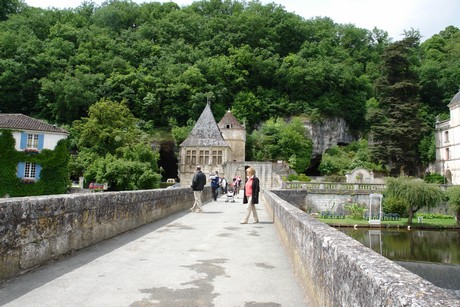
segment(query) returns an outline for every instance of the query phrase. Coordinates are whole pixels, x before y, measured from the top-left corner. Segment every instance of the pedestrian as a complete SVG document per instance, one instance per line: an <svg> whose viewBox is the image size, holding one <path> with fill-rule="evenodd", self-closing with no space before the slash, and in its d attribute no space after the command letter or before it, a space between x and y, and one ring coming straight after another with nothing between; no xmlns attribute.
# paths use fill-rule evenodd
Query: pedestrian
<svg viewBox="0 0 460 307"><path fill-rule="evenodd" d="M197 166L196 168L196 172L193 177L191 187L194 192L194 197L195 201L194 204L190 210L192 212L202 212L202 192L206 183L206 176L201 170L201 166Z"/></svg>
<svg viewBox="0 0 460 307"><path fill-rule="evenodd" d="M234 190L235 190L234 194L238 197L240 189L241 183L241 177L239 175L235 178L234 183Z"/></svg>
<svg viewBox="0 0 460 307"><path fill-rule="evenodd" d="M247 177L246 182L244 186L244 191L243 204L247 204L246 214L244 219L239 223L243 224L247 224L252 211L254 223L258 223L259 221L255 205L259 203L259 196L260 186L259 179L255 175L255 168L249 167L246 171Z"/></svg>
<svg viewBox="0 0 460 307"><path fill-rule="evenodd" d="M220 179L218 175L218 171L214 171L216 172L214 174L210 176L211 186L212 192L212 196L215 202L216 200L217 202L218 191L220 182Z"/></svg>
<svg viewBox="0 0 460 307"><path fill-rule="evenodd" d="M222 194L226 194L227 192L227 181L225 177L223 175L222 178L220 182L221 188L221 192Z"/></svg>

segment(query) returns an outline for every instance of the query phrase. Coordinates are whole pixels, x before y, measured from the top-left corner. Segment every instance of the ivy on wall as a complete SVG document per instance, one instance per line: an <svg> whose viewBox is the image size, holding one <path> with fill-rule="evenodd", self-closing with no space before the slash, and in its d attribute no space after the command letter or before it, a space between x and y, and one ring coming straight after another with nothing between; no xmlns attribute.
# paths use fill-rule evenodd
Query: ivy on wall
<svg viewBox="0 0 460 307"><path fill-rule="evenodd" d="M54 150L45 149L38 153L19 152L15 150L15 141L11 131L3 129L0 133L0 198L7 195L12 197L42 195L57 194L63 194L67 192L70 183L68 165L70 159L69 150L69 142L65 139L60 140L57 144ZM19 162L27 162L39 164L42 167L40 179L32 183L24 183L17 176L17 166Z"/></svg>

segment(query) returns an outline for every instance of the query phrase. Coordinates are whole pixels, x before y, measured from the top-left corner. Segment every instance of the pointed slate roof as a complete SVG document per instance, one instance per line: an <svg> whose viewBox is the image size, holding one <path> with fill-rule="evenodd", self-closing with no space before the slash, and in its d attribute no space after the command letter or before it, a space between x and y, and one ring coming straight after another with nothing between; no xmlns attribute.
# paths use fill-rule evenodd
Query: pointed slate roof
<svg viewBox="0 0 460 307"><path fill-rule="evenodd" d="M67 131L54 125L48 124L39 120L33 118L20 113L16 114L4 114L0 113L0 129L23 130L41 131L46 132L59 133L68 134Z"/></svg>
<svg viewBox="0 0 460 307"><path fill-rule="evenodd" d="M245 130L245 129L236 118L230 110L228 110L224 116L218 124L218 127L221 129L232 129Z"/></svg>
<svg viewBox="0 0 460 307"><path fill-rule="evenodd" d="M181 147L186 146L186 147L197 146L213 146L218 147L220 146L225 147L229 146L222 136L211 110L209 102L207 104L187 139L183 141L180 145Z"/></svg>

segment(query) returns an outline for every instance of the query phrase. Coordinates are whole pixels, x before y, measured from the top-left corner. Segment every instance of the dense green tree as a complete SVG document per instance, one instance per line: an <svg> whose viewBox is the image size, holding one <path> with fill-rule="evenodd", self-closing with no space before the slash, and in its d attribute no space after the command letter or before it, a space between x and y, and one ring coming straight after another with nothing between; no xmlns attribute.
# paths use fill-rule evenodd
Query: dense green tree
<svg viewBox="0 0 460 307"><path fill-rule="evenodd" d="M379 172L384 172L383 166L373 163L367 140L365 139L361 139L353 142L346 146L334 146L330 148L323 154L319 169L320 173L323 175L344 175L348 172L350 172L359 167L367 169L370 171Z"/></svg>
<svg viewBox="0 0 460 307"><path fill-rule="evenodd" d="M387 72L379 70L381 55L389 43L388 32L376 28L371 31L348 24L338 24L328 17L304 19L273 3L264 5L257 1L244 2L231 0L196 1L190 5L182 7L172 2L155 2L138 4L127 0L111 0L99 5L87 1L75 9L42 9L30 7L18 1L7 0L1 8L0 19L0 111L5 112L18 112L47 119L51 122L70 124L76 119L86 116L91 105L104 98L113 101L124 101L143 129L169 127L168 118L175 118L179 127L185 126L189 119L198 119L209 92L214 94L213 111L217 118L232 108L251 131L270 118L280 117L287 118L306 115L318 121L328 117L344 117L354 133L360 136L370 123L376 132L381 126L402 128L389 122L390 104L389 93L381 90L385 84L393 86L393 96L398 89L389 81ZM460 80L460 34L457 28L451 26L421 44L421 49L404 47L410 54L411 72L415 71L414 59L420 59L420 101L423 105L422 122L432 127L436 113L448 112L446 105L457 91ZM377 160L388 162L395 173L399 166L395 165L398 144L391 144L391 158L375 156ZM431 134L427 132L418 136L411 135L410 139L423 139L419 146L407 146L425 151ZM373 96L379 99L376 108L366 110L366 102ZM386 63L396 48L399 42L386 51ZM19 5L6 15L1 15L10 4ZM405 128L395 131L396 141L400 141ZM407 94L407 80L397 86ZM392 133L383 128L389 141ZM374 92L373 86L378 78L378 86ZM420 153L408 151L410 156ZM420 161L408 157L406 161ZM425 155L421 161L429 161Z"/></svg>
<svg viewBox="0 0 460 307"><path fill-rule="evenodd" d="M448 112L447 104L458 91L458 86L460 82L460 29L450 26L444 30L428 39L421 45L421 57L422 61L419 70L421 91L420 89L420 95L422 102L430 108L430 112L437 114Z"/></svg>
<svg viewBox="0 0 460 307"><path fill-rule="evenodd" d="M415 54L420 38L418 33L408 33L406 38L389 46L383 54L382 75L378 81L376 89L379 102L379 109L372 120L371 124L372 144L371 148L374 160L385 163L393 175L401 173L414 175L418 174L418 168L420 161L418 149L424 127L423 122L420 117L420 103L418 99L419 89L415 68L417 64Z"/></svg>
<svg viewBox="0 0 460 307"><path fill-rule="evenodd" d="M1 0L0 3L0 21L6 20L8 17L8 15L13 14L18 12L21 6L21 1L17 0Z"/></svg>
<svg viewBox="0 0 460 307"><path fill-rule="evenodd" d="M404 176L387 179L386 188L384 192L384 196L394 200L398 200L400 204L405 204L408 215L408 224L412 225L412 220L416 212L423 208L429 209L438 206L444 199L444 192L436 185L427 183L420 179L415 179Z"/></svg>
<svg viewBox="0 0 460 307"><path fill-rule="evenodd" d="M159 153L153 150L147 141L146 136L137 128L138 121L124 104L105 100L101 100L90 107L88 116L75 122L72 135L75 139L75 143L79 152L77 157L73 162L73 174L78 176L81 171L87 181L108 182L111 190L125 190L153 188L158 187L161 178L157 164Z"/></svg>
<svg viewBox="0 0 460 307"><path fill-rule="evenodd" d="M286 161L296 172L301 173L305 172L310 163L312 151L312 141L307 135L301 118L293 118L289 123L280 118L274 119L272 118L263 123L260 129L255 131L249 136L250 152L251 158L257 160L272 160L270 161L282 160Z"/></svg>
<svg viewBox="0 0 460 307"><path fill-rule="evenodd" d="M137 144L141 138L142 132L138 129L136 125L138 121L132 114L125 104L105 100L101 100L89 108L88 116L74 122L74 127L78 133L76 144L78 148L88 148L92 151L100 155L104 155L108 153L114 154L121 147Z"/></svg>

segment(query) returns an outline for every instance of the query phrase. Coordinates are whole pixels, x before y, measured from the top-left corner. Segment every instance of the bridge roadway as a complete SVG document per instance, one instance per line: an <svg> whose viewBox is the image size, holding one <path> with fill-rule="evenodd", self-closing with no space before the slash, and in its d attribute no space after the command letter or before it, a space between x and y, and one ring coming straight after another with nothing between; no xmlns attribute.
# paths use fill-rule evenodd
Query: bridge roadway
<svg viewBox="0 0 460 307"><path fill-rule="evenodd" d="M203 213L181 212L115 237L62 258L30 272L0 284L0 306L181 306L257 306L261 307L290 306L311 306L293 272L272 220L262 204L257 206L260 224L239 224L245 211L240 194L235 203L226 202L226 196L222 196L215 202L209 202L203 206Z"/></svg>

